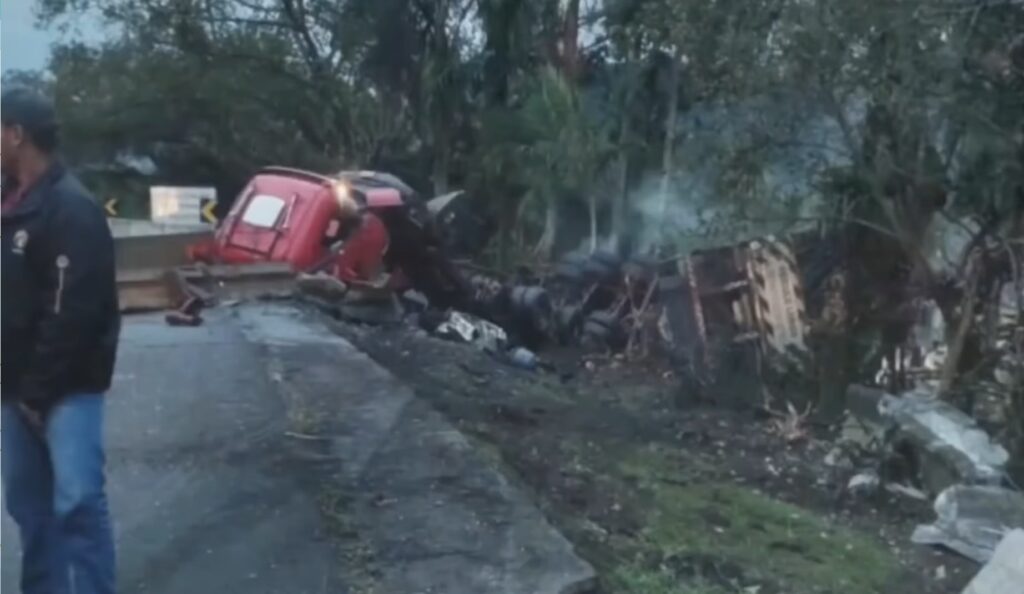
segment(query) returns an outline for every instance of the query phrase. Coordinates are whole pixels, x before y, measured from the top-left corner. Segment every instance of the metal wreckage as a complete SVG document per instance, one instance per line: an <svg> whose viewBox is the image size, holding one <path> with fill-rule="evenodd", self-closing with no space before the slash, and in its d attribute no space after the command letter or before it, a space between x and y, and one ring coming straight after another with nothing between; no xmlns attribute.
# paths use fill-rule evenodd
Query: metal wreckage
<svg viewBox="0 0 1024 594"><path fill-rule="evenodd" d="M963 282L960 324L942 324L956 310L902 294L860 286L841 237L811 229L782 237L765 237L669 257L625 256L609 251L571 253L548 267L501 276L471 263L493 231L466 194L458 192L427 200L393 175L362 171L327 175L273 166L255 174L216 229L159 229L133 222L111 220L118 240L118 278L124 310L168 310L168 324L201 325L203 309L247 299L283 298L307 300L334 316L369 324L413 324L437 336L473 344L509 364L528 369L545 368L545 349L567 347L632 359L660 356L671 361L685 398L762 411L785 440L795 443L809 438L811 419L842 428L823 465L850 475L849 491L882 490L924 500L934 497L938 521L915 532L917 543L947 546L982 563L992 558L1001 539L1024 524L1024 502L1008 481L1008 419L1019 418L1024 360L1020 282L1002 274L987 307L969 300L972 273ZM966 317L986 331L972 340L989 364L960 384L971 397L955 406L948 380L959 367ZM864 339L851 335L858 326L881 326L883 332ZM862 320L870 308L882 323Z"/></svg>

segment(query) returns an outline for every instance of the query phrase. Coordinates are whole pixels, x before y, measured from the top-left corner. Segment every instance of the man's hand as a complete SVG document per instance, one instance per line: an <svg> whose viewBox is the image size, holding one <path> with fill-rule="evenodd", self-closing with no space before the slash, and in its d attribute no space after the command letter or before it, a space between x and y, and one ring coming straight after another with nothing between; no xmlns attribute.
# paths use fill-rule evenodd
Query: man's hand
<svg viewBox="0 0 1024 594"><path fill-rule="evenodd" d="M43 415L38 411L30 407L23 403L18 404L20 412L27 422L30 428L38 433L42 434L45 428L45 425Z"/></svg>

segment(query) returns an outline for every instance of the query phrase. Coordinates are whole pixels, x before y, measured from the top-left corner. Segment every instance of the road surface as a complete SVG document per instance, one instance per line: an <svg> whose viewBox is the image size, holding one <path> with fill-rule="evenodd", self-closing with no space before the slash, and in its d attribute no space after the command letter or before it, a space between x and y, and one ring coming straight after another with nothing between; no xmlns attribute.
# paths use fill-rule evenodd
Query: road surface
<svg viewBox="0 0 1024 594"><path fill-rule="evenodd" d="M286 417L282 401L266 371L261 348L245 339L238 324L216 319L200 328L170 328L160 316L126 317L115 385L108 399L107 435L110 496L118 546L120 587L122 592L162 594L233 592L260 594L310 594L346 592L336 564L336 552L323 527L314 493L304 486L283 445ZM15 528L5 513L2 537L2 592L18 592L18 554Z"/></svg>
<svg viewBox="0 0 1024 594"><path fill-rule="evenodd" d="M380 594L566 594L584 591L593 581L593 571L534 506L531 498L503 476L464 436L397 379L327 327L328 321L303 308L285 304L247 304L205 312L206 323L196 328L171 328L158 315L126 318L115 385L108 399L109 488L120 558L121 592L156 594L243 592L250 594L341 594L368 585ZM17 555L11 522L4 517L2 591L16 592Z"/></svg>

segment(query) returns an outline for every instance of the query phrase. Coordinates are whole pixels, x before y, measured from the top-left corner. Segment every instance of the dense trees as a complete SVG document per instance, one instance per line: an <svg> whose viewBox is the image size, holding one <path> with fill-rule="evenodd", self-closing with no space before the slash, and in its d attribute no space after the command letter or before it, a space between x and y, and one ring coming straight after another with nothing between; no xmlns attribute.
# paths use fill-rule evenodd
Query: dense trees
<svg viewBox="0 0 1024 594"><path fill-rule="evenodd" d="M1015 0L862 1L611 0L38 0L43 23L58 24L90 10L103 16L113 36L99 47L63 46L53 55L53 90L68 122L72 158L86 163L107 162L124 153L149 156L168 180L214 183L230 192L259 164L282 163L319 169L370 167L396 171L427 193L467 186L501 223L504 253L542 253L606 241L674 244L682 235L751 233L810 219L857 221L890 235L909 255L923 279L936 271L923 269L936 198L974 231L1013 241L1021 232L1023 10Z"/></svg>
<svg viewBox="0 0 1024 594"><path fill-rule="evenodd" d="M991 341L980 334L1004 288L1021 283L1024 230L1024 3L1017 0L270 0L38 0L40 20L54 26L88 12L102 15L112 36L100 46L64 45L53 54L50 78L17 73L21 83L51 87L65 119L70 157L83 167L143 156L154 161L160 182L214 184L230 197L256 166L274 163L324 170L375 168L393 171L427 194L463 186L499 225L493 257L501 264L606 244L663 251L814 224L839 232L848 268L850 315L842 334L895 345L909 330L908 304L930 299L939 305L950 329L952 360L946 380L984 364ZM102 180L126 202L134 189L119 178Z"/></svg>

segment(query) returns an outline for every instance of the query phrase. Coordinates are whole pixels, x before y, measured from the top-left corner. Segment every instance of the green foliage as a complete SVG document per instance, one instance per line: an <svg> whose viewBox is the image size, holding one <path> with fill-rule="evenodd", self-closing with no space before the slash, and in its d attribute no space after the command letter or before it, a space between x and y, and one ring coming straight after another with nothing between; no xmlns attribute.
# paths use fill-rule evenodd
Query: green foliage
<svg viewBox="0 0 1024 594"><path fill-rule="evenodd" d="M670 199L675 205L703 212L729 236L772 230L758 220L778 219L782 229L820 205L829 219L849 217L851 201L867 210L855 213L915 243L914 214L891 189L909 181L940 186L955 198L951 209L961 216L1006 221L1004 232L1013 233L1024 175L1024 144L1020 31L1024 26L1020 4L941 3L935 6L885 0L766 1L612 0L584 3L581 71L564 71L570 3L553 0L205 0L40 0L40 16L46 25L67 22L87 10L104 17L115 36L100 47L65 46L54 54L52 88L65 119L69 151L76 162L97 163L127 152L151 156L167 181L238 186L257 165L280 163L323 170L353 167L387 168L422 188L458 184L484 197L484 206L502 223L505 241L553 243L566 230L564 206L570 203L591 214L593 233L616 235L643 224L637 214L647 197L642 193L670 155L672 187L700 174L709 176L711 199L679 189ZM824 120L838 137L840 157L801 167L808 191L779 190L773 163L802 145L806 151L820 140L803 128L774 122ZM710 110L745 133L693 133L687 118ZM835 175L858 179L859 195L831 195L825 182ZM665 151L672 127L678 150ZM776 95L792 99L774 103L763 98ZM746 115L760 110L763 124Z"/></svg>

